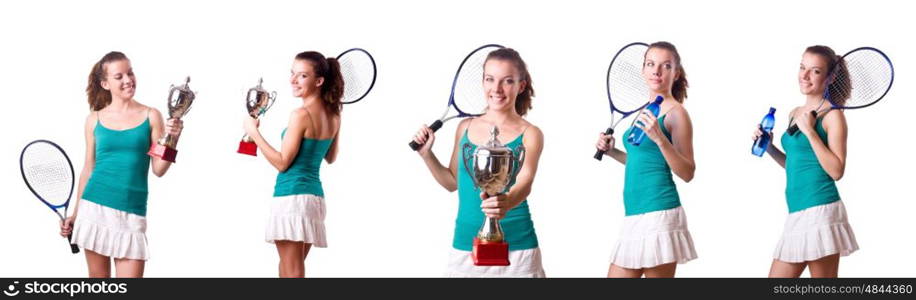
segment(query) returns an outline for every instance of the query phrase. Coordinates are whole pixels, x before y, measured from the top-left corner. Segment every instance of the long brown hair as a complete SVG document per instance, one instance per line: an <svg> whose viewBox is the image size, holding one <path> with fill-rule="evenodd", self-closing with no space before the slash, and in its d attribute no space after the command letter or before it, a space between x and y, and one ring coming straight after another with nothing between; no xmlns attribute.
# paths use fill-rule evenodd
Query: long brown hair
<svg viewBox="0 0 916 300"><path fill-rule="evenodd" d="M686 73L682 65L680 56L675 46L668 42L660 41L649 45L649 49L656 48L663 49L671 52L675 59L676 71L678 73L678 77L673 84L671 92L674 98L681 103L687 98L687 89L689 86Z"/></svg>
<svg viewBox="0 0 916 300"><path fill-rule="evenodd" d="M851 93L851 87L850 78L845 61L842 56L837 55L830 47L819 45L807 47L804 53L810 53L820 56L826 60L828 64L827 72L828 76L828 85L825 89L824 98L843 106Z"/></svg>
<svg viewBox="0 0 916 300"><path fill-rule="evenodd" d="M525 81L526 83L524 90L517 96L515 106L516 111L520 116L524 116L532 107L532 99L535 95L530 74L525 63L522 59L517 51L511 48L500 48L489 53L485 61L485 62L494 59L512 62L521 76L520 81Z"/></svg>
<svg viewBox="0 0 916 300"><path fill-rule="evenodd" d="M86 88L86 92L90 109L93 111L98 111L109 105L112 101L111 93L109 90L105 90L101 85L101 81L104 80L107 75L107 64L115 61L128 60L128 58L123 53L116 51L111 51L105 55L93 66L88 78L88 84Z"/></svg>
<svg viewBox="0 0 916 300"><path fill-rule="evenodd" d="M323 77L324 81L321 86L320 97L327 111L334 115L339 115L342 108L341 98L343 97L344 89L344 83L342 75L340 71L340 65L336 58L330 57L327 58L319 52L313 51L306 51L296 55L295 60L304 60L310 62L314 69L317 77Z"/></svg>

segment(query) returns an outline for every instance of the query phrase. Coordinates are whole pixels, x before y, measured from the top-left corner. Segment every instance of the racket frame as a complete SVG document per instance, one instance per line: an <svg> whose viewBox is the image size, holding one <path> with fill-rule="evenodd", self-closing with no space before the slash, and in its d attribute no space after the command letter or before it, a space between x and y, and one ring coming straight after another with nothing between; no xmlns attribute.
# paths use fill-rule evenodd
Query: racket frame
<svg viewBox="0 0 916 300"><path fill-rule="evenodd" d="M75 184L75 172L71 160L62 147L51 141L42 139L29 142L23 149L20 155L20 169L23 180L30 191L43 203L51 209L54 213L58 215L61 221L65 220L68 212L69 203L71 199ZM67 199L62 205L54 205L50 203L40 195L30 184L25 173L23 162L26 151L29 147L38 143L46 143L56 148L63 156L68 164L71 176L70 192L68 194ZM76 254L80 251L77 245L72 244L72 234L67 236L71 249L72 254ZM63 216L59 210L61 207L64 208Z"/></svg>

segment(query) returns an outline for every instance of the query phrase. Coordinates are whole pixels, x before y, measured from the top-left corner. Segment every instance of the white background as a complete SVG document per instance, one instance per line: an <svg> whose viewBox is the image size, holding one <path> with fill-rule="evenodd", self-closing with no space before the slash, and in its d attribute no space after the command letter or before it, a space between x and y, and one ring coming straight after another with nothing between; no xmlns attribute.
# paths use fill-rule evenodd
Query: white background
<svg viewBox="0 0 916 300"><path fill-rule="evenodd" d="M750 132L771 105L777 108L777 135L786 127L786 112L803 102L796 83L797 66L806 45L827 44L842 53L859 46L877 46L891 57L898 73L888 98L870 109L848 112L849 147L845 177L837 183L862 250L841 260L840 276L914 276L914 200L910 188L914 164L908 118L915 102L905 96L913 81L913 20L904 3L886 1L727 2L701 3L630 1L600 4L576 0L559 3L471 1L449 2L296 1L291 3L158 1L154 3L63 1L31 1L0 4L0 90L3 96L0 157L0 276L33 277L86 276L84 257L71 255L57 232L58 218L34 198L21 181L17 163L20 148L32 139L54 139L68 151L79 173L85 149L81 126L88 111L84 90L90 67L109 50L120 50L130 57L139 82L136 100L164 111L168 87L190 75L198 97L186 119L177 162L162 179L151 175L147 231L152 255L145 272L148 277L276 277L278 258L274 246L262 240L276 170L263 159L235 154L242 127L244 93L263 75L267 89L279 91L279 103L262 120L262 131L276 146L294 100L286 83L293 55L307 49L335 55L350 47L366 47L376 58L380 78L367 100L344 108L339 161L323 167L322 176L327 197L329 249L313 249L305 263L308 277L439 277L446 268L458 198L437 185L407 142L420 125L437 119L446 103L453 72L464 55L481 44L498 43L517 49L528 63L537 95L528 119L543 129L546 144L535 186L529 199L548 277L598 277L606 275L610 250L617 238L623 216L622 191L624 167L609 158L600 163L591 158L597 133L605 129L609 118L604 82L607 65L615 51L629 42L667 40L679 47L691 86L686 106L694 122L696 177L688 185L676 179L699 259L678 267L678 277L765 277L787 212L784 195L785 172L770 160L751 156ZM441 129L435 150L440 157L449 157L456 121Z"/></svg>

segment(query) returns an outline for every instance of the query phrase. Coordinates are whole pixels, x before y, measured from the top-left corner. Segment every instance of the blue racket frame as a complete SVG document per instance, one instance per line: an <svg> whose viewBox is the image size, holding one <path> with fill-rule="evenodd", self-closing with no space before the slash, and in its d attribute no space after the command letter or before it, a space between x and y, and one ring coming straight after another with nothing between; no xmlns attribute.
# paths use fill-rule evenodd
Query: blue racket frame
<svg viewBox="0 0 916 300"><path fill-rule="evenodd" d="M462 111L455 103L455 90L462 69L465 63L475 54L482 49L490 47L505 48L504 46L497 44L486 44L475 49L468 54L462 61L454 76L451 88L448 105L444 114L430 125L429 128L435 132L440 129L444 122L448 121L455 118L474 117L482 115L480 114L472 114ZM408 144L412 150L417 151L422 145L412 141ZM450 107L454 107L458 114L450 117L446 117Z"/></svg>
<svg viewBox="0 0 916 300"><path fill-rule="evenodd" d="M614 105L611 93L610 78L612 69L620 54L625 50L634 45L641 45L648 48L649 44L642 42L632 42L619 49L615 54L608 68L605 81L606 87L606 91L611 112L612 124L604 132L605 135L614 135L614 127L621 121L630 115L643 109L649 104L649 101L633 111L625 112L619 109ZM601 161L606 151L597 150L593 157L595 159ZM615 111L621 113L621 119L614 123L614 117L613 115Z"/></svg>
<svg viewBox="0 0 916 300"><path fill-rule="evenodd" d="M24 147L20 155L20 170L23 180L30 191L43 203L50 208L53 212L59 216L61 220L65 219L69 204L71 199L75 184L75 172L71 160L62 147L52 141L41 139L40 140L36 140L29 143ZM60 205L53 205L46 200L34 190L27 180L23 166L24 154L29 147L37 143L46 143L58 149L64 157L68 164L71 175L70 192L66 201ZM79 247L71 243L72 237L68 235L68 244L70 244L71 252L75 254L80 252ZM57 210L64 207L64 216Z"/></svg>

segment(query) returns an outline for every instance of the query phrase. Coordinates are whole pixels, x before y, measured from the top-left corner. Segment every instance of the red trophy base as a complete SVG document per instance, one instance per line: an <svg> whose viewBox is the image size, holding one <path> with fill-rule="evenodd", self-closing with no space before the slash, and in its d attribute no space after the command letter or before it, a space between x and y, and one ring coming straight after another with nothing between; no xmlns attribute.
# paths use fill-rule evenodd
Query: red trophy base
<svg viewBox="0 0 916 300"><path fill-rule="evenodd" d="M472 256L475 266L506 266L510 265L508 257L508 244L505 242L483 242L475 237L473 244Z"/></svg>
<svg viewBox="0 0 916 300"><path fill-rule="evenodd" d="M256 143L252 142L249 142L241 141L238 148L237 152L243 154L245 154L253 156L257 156L257 147Z"/></svg>
<svg viewBox="0 0 916 300"><path fill-rule="evenodd" d="M174 163L177 154L177 150L168 147L157 143L151 146L149 151L147 154L151 156L160 158L166 161Z"/></svg>

